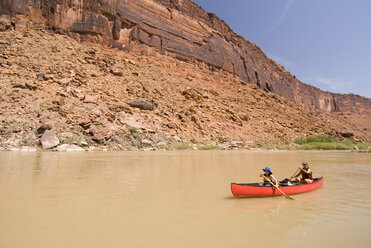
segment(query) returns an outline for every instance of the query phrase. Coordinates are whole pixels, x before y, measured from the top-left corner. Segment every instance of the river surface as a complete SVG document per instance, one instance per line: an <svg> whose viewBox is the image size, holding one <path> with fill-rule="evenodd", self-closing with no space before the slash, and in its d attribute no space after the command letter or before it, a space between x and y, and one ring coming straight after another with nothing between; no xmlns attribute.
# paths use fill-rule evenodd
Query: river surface
<svg viewBox="0 0 371 248"><path fill-rule="evenodd" d="M0 152L0 248L100 248L147 247L174 248L207 247L213 248L248 247L294 247L306 248L321 247L344 247L371 248L371 154L345 152L267 152L235 151L166 151L160 152L90 152L64 153L42 152ZM263 167L270 165L277 179L290 178L302 161L308 161L315 176L325 176L324 186L315 191L293 196L294 201L279 197L239 199L233 197L230 190L230 182L257 182Z"/></svg>

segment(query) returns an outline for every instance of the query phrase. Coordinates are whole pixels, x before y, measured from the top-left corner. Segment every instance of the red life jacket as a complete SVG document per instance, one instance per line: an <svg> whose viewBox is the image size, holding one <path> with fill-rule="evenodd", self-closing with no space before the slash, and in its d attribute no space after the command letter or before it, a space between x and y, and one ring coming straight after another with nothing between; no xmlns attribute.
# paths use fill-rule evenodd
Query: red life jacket
<svg viewBox="0 0 371 248"><path fill-rule="evenodd" d="M302 180L308 179L313 180L312 176L312 172L308 174L303 172L304 171L301 172Z"/></svg>

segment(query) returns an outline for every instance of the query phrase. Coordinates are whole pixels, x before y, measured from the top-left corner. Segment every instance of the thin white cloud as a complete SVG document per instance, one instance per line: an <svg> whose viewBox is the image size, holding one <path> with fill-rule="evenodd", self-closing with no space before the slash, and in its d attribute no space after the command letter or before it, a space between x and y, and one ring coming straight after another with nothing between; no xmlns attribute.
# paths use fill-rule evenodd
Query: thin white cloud
<svg viewBox="0 0 371 248"><path fill-rule="evenodd" d="M335 78L328 78L320 76L313 76L305 79L303 81L307 82L310 84L320 88L323 90L325 90L338 93L350 93L355 85L356 83L353 81L348 81L343 79Z"/></svg>
<svg viewBox="0 0 371 248"><path fill-rule="evenodd" d="M283 10L278 18L274 24L270 27L268 31L271 32L281 23L289 11L290 7L293 3L296 0L288 0L288 1L285 6Z"/></svg>

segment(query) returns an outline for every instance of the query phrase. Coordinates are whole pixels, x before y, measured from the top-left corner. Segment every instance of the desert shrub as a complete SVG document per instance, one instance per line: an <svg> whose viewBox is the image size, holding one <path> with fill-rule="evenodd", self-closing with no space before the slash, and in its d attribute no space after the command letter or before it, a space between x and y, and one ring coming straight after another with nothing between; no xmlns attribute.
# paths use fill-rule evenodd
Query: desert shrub
<svg viewBox="0 0 371 248"><path fill-rule="evenodd" d="M371 142L367 142L361 143L359 142L355 144L358 148L360 150L370 151L371 149Z"/></svg>
<svg viewBox="0 0 371 248"><path fill-rule="evenodd" d="M134 127L130 127L129 130L129 132L133 134L138 132L138 129Z"/></svg>
<svg viewBox="0 0 371 248"><path fill-rule="evenodd" d="M83 137L79 135L75 135L65 138L64 143L67 144L75 144L79 146L82 146L82 142L84 138L85 137Z"/></svg>
<svg viewBox="0 0 371 248"><path fill-rule="evenodd" d="M332 143L333 141L330 137L326 136L322 136L318 135L319 136L311 136L303 138L296 138L294 142L301 145L311 143L322 143L320 142L328 143Z"/></svg>
<svg viewBox="0 0 371 248"><path fill-rule="evenodd" d="M182 150L193 149L193 144L185 142L175 142L177 143L173 143L169 145L169 148L175 150Z"/></svg>
<svg viewBox="0 0 371 248"><path fill-rule="evenodd" d="M353 140L347 139L343 141L342 142L342 143L348 146L353 146L353 147L358 143Z"/></svg>
<svg viewBox="0 0 371 248"><path fill-rule="evenodd" d="M312 142L310 143L309 143L301 145L300 149L307 150L348 150L353 149L353 146L350 146L342 143L330 142L332 143L324 142Z"/></svg>
<svg viewBox="0 0 371 248"><path fill-rule="evenodd" d="M202 145L198 145L197 148L199 150L224 150L224 147L214 144L210 144L204 145L200 144Z"/></svg>

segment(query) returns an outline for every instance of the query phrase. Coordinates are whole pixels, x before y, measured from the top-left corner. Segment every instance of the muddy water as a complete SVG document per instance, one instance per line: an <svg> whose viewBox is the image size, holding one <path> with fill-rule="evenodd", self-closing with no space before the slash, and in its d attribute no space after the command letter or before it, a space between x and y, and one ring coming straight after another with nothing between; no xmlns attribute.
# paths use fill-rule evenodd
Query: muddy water
<svg viewBox="0 0 371 248"><path fill-rule="evenodd" d="M86 247L92 248L153 247L260 247L266 238L270 247L371 247L371 155L346 152L302 152L189 151L185 152L150 152L38 153L0 152L0 248L47 248ZM291 176L299 163L304 160L309 162L316 176L325 176L325 187L312 192L293 196L296 201L290 201L282 197L254 199L237 199L231 196L230 182L258 182L261 168L269 165L279 179Z"/></svg>

